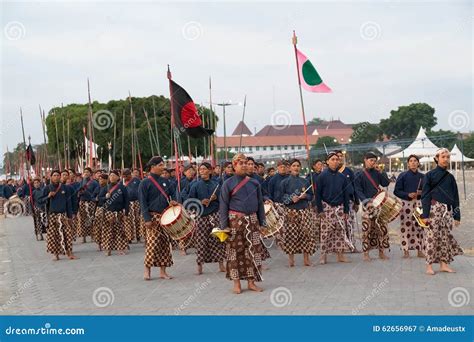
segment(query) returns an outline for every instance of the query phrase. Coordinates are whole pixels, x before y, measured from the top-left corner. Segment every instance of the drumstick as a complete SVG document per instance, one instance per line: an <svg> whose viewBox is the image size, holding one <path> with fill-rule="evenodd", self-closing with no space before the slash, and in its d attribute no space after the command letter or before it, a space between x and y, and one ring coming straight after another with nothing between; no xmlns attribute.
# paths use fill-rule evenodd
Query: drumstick
<svg viewBox="0 0 474 342"><path fill-rule="evenodd" d="M300 197L308 191L309 191L309 190L312 186L311 184L309 187L302 192L299 196Z"/></svg>
<svg viewBox="0 0 474 342"><path fill-rule="evenodd" d="M219 186L219 184L218 184L211 195L209 199L210 200L211 197L212 199L213 194L214 196ZM209 202L208 205L205 206L208 207L208 206L210 202Z"/></svg>

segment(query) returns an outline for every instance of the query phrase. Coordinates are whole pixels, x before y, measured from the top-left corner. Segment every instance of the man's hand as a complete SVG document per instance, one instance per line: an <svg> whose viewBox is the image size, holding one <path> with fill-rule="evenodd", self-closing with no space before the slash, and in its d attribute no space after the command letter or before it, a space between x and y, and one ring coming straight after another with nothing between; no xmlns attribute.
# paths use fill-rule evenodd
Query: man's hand
<svg viewBox="0 0 474 342"><path fill-rule="evenodd" d="M408 194L408 197L412 199L415 199L417 196L418 195L417 192L412 192Z"/></svg>
<svg viewBox="0 0 474 342"><path fill-rule="evenodd" d="M176 206L180 204L176 201L172 200L168 203L172 206Z"/></svg>
<svg viewBox="0 0 474 342"><path fill-rule="evenodd" d="M422 221L424 225L428 226L430 223L430 222L429 218L421 218L421 222Z"/></svg>
<svg viewBox="0 0 474 342"><path fill-rule="evenodd" d="M348 213L344 213L344 215L343 216L345 221L348 221L349 217L349 214Z"/></svg>
<svg viewBox="0 0 474 342"><path fill-rule="evenodd" d="M308 196L307 195L306 193L302 193L299 197L300 199L304 199Z"/></svg>
<svg viewBox="0 0 474 342"><path fill-rule="evenodd" d="M217 199L217 198L216 194L214 194L210 197L210 201L213 201Z"/></svg>
<svg viewBox="0 0 474 342"><path fill-rule="evenodd" d="M205 206L207 207L209 205L210 201L210 199L205 199L201 200L201 203Z"/></svg>
<svg viewBox="0 0 474 342"><path fill-rule="evenodd" d="M152 227L152 222L150 221L146 222L145 223L145 227L148 228Z"/></svg>
<svg viewBox="0 0 474 342"><path fill-rule="evenodd" d="M51 198L55 196L55 193L53 192L49 192L48 197L49 198Z"/></svg>
<svg viewBox="0 0 474 342"><path fill-rule="evenodd" d="M273 204L273 202L269 199L267 199L267 201L266 199L264 203L267 204Z"/></svg>
<svg viewBox="0 0 474 342"><path fill-rule="evenodd" d="M318 216L320 219L324 219L325 218L325 214L323 210L322 212L320 212L319 211Z"/></svg>
<svg viewBox="0 0 474 342"><path fill-rule="evenodd" d="M353 210L356 214L358 212L359 208L359 204L355 204L354 202L353 206Z"/></svg>
<svg viewBox="0 0 474 342"><path fill-rule="evenodd" d="M454 220L454 226L457 227L460 225L460 221L458 220Z"/></svg>
<svg viewBox="0 0 474 342"><path fill-rule="evenodd" d="M295 195L295 196L292 197L292 199L293 203L297 203L300 199L300 197Z"/></svg>

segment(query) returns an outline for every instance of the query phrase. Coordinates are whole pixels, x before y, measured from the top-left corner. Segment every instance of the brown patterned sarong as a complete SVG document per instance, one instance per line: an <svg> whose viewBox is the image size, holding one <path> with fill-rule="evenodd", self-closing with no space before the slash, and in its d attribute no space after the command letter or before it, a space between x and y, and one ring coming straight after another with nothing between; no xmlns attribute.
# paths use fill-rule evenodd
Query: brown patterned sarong
<svg viewBox="0 0 474 342"><path fill-rule="evenodd" d="M262 250L260 235L260 228L256 214L244 215L229 214L229 224L230 232L229 237L226 241L226 256L227 260L226 271L226 278L230 280L246 280L261 281L262 279L258 269L262 264L261 254Z"/></svg>
<svg viewBox="0 0 474 342"><path fill-rule="evenodd" d="M35 235L38 236L38 235L46 233L47 220L46 215L47 217L46 212L35 206L33 210L33 217L34 221Z"/></svg>
<svg viewBox="0 0 474 342"><path fill-rule="evenodd" d="M306 253L311 255L315 253L316 249L316 224L313 213L309 207L301 210L293 209L287 209L287 213L285 221L285 228L282 248L285 253L290 255Z"/></svg>
<svg viewBox="0 0 474 342"><path fill-rule="evenodd" d="M344 208L342 204L337 206L331 206L323 201L323 209L324 215L321 219L320 232L321 230L321 254L324 255L331 253L342 253L351 249L351 242L347 236L346 225L344 218Z"/></svg>
<svg viewBox="0 0 474 342"><path fill-rule="evenodd" d="M208 263L223 262L225 258L225 244L220 242L216 237L211 234L212 229L219 226L219 212L215 212L206 216L197 217L195 222L196 226L194 234L194 243L196 250L197 259L196 260L197 264Z"/></svg>
<svg viewBox="0 0 474 342"><path fill-rule="evenodd" d="M72 253L72 230L68 220L65 213L49 213L48 216L47 239L47 252L48 252L54 255L67 255Z"/></svg>
<svg viewBox="0 0 474 342"><path fill-rule="evenodd" d="M414 201L402 200L403 205L400 216L400 221L401 225L400 229L401 245L401 249L404 251L414 250L421 251L423 250L423 229L419 225L413 216L414 211L420 205L419 201Z"/></svg>
<svg viewBox="0 0 474 342"><path fill-rule="evenodd" d="M380 252L387 248L390 248L388 230L387 224L383 222L378 219L379 214L379 210L375 208L371 202L368 202L364 208L363 206L362 221L362 244L363 252L367 252L373 249L378 249Z"/></svg>
<svg viewBox="0 0 474 342"><path fill-rule="evenodd" d="M140 239L141 221L141 217L140 206L138 200L136 201L131 201L129 208L129 213L126 220L125 231L127 240L130 242Z"/></svg>
<svg viewBox="0 0 474 342"><path fill-rule="evenodd" d="M173 261L171 251L170 240L171 240L169 236L164 230L160 224L161 215L157 213L150 213L152 217L152 223L151 227L146 227L146 249L145 254L144 263L146 267L158 267L162 266L169 267L173 265Z"/></svg>
<svg viewBox="0 0 474 342"><path fill-rule="evenodd" d="M102 230L106 222L105 221L104 213L105 211L104 207L97 207L95 213L95 215L92 228L92 233L94 237L94 241L99 245L100 248L102 242L103 236Z"/></svg>
<svg viewBox="0 0 474 342"><path fill-rule="evenodd" d="M78 222L77 237L83 237L92 236L92 228L95 211L96 206L96 202L90 201L80 201L79 204L78 218Z"/></svg>
<svg viewBox="0 0 474 342"><path fill-rule="evenodd" d="M101 238L101 246L103 250L111 251L114 250L124 251L128 248L128 244L125 235L124 228L124 224L123 220L124 216L122 212L114 212L104 209L104 223L102 227Z"/></svg>
<svg viewBox="0 0 474 342"><path fill-rule="evenodd" d="M451 233L453 226L453 211L446 206L448 205L438 202L431 205L430 218L430 224L429 228L425 230L424 239L426 262L428 264L444 262L448 264L454 260L454 256L463 254L463 251L458 244Z"/></svg>

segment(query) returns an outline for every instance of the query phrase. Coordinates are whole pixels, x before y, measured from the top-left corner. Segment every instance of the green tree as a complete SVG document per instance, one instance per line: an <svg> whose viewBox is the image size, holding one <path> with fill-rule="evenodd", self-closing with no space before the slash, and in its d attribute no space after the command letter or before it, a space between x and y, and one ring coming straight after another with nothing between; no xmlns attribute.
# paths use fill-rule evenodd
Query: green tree
<svg viewBox="0 0 474 342"><path fill-rule="evenodd" d="M339 146L340 144L338 143L336 138L331 136L323 136L319 138L318 139L316 143L313 147L315 149L319 149L324 148L325 145L326 147L326 148L335 146Z"/></svg>
<svg viewBox="0 0 474 342"><path fill-rule="evenodd" d="M437 131L427 131L426 133L428 137L433 143L439 147L445 147L451 150L456 142L457 142L457 134L451 131L447 130L439 130Z"/></svg>
<svg viewBox="0 0 474 342"><path fill-rule="evenodd" d="M435 110L434 108L425 103L415 103L407 106L401 106L396 110L391 110L389 119L382 119L380 122L380 127L383 133L390 139L398 139L411 138L415 137L422 125L425 129L429 130L437 124L437 118L434 116Z"/></svg>
<svg viewBox="0 0 474 342"><path fill-rule="evenodd" d="M474 158L474 134L472 134L467 138L463 141L463 143L464 155L470 158ZM461 144L458 144L458 146L461 150Z"/></svg>
<svg viewBox="0 0 474 342"><path fill-rule="evenodd" d="M314 118L307 122L307 125L319 125L323 123L324 121L324 120L318 117L314 117Z"/></svg>
<svg viewBox="0 0 474 342"><path fill-rule="evenodd" d="M131 166L132 160L132 137L131 106L128 99L112 100L106 103L100 103L95 100L92 104L94 135L94 142L99 145L98 155L106 163L108 159L108 142L115 144L116 153L115 164L120 167L122 156L122 130L124 134L123 155L125 167ZM158 132L161 155L173 156L170 126L170 102L168 98L153 95L153 96L140 98L132 97L131 102L135 118L135 130L143 166L153 154L159 154L152 138L152 144L150 144L149 129L144 112L147 112L151 127L153 136L155 136L155 118L153 114L154 107L156 112L156 124ZM59 148L60 157L64 159L64 154L63 150L64 142L62 130L62 121L69 122L70 130L69 143L72 157L83 153L84 129L88 138L87 128L88 124L88 104L71 104L63 108L57 107L50 109L46 122L49 154L56 156ZM189 149L187 136L179 133L177 143L181 155L187 155L190 148L192 155L197 151L199 155L204 155L204 144L208 151L208 142L203 139L190 139L191 145ZM210 115L208 108L197 106L206 127L209 127ZM57 121L59 146L56 137L56 123ZM116 126L116 136L114 142L114 126Z"/></svg>
<svg viewBox="0 0 474 342"><path fill-rule="evenodd" d="M354 144L372 143L382 139L382 131L379 126L379 125L367 122L362 122L352 125L353 131L351 138L351 142Z"/></svg>

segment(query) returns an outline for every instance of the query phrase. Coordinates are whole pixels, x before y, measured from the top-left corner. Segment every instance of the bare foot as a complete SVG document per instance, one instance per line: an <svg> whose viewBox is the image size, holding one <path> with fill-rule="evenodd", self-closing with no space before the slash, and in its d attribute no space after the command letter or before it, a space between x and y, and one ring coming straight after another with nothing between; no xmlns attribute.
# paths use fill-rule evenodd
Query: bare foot
<svg viewBox="0 0 474 342"><path fill-rule="evenodd" d="M417 256L419 258L424 258L425 256L423 252L422 251L418 251Z"/></svg>
<svg viewBox="0 0 474 342"><path fill-rule="evenodd" d="M72 254L71 254L67 257L71 260L79 259L79 258Z"/></svg>
<svg viewBox="0 0 474 342"><path fill-rule="evenodd" d="M404 251L403 258L410 258L409 251Z"/></svg>
<svg viewBox="0 0 474 342"><path fill-rule="evenodd" d="M289 255L289 267L293 267L295 266L294 255Z"/></svg>
<svg viewBox="0 0 474 342"><path fill-rule="evenodd" d="M383 260L388 260L389 258L388 256L383 253L385 252L379 252L379 258Z"/></svg>
<svg viewBox="0 0 474 342"><path fill-rule="evenodd" d="M327 259L326 255L322 255L320 258L319 264L320 263L322 265L326 264L327 263Z"/></svg>
<svg viewBox="0 0 474 342"><path fill-rule="evenodd" d="M51 260L56 261L60 260L59 255L55 255L55 257Z"/></svg>
<svg viewBox="0 0 474 342"><path fill-rule="evenodd" d="M145 267L144 276L144 280L148 281L149 280L151 279L151 268L147 267Z"/></svg>
<svg viewBox="0 0 474 342"><path fill-rule="evenodd" d="M307 260L305 260L304 263L305 266L312 266L313 265L309 259Z"/></svg>
<svg viewBox="0 0 474 342"><path fill-rule="evenodd" d="M259 287L253 282L249 282L248 285L248 289L252 291L258 292L262 292L263 290L263 289Z"/></svg>
<svg viewBox="0 0 474 342"><path fill-rule="evenodd" d="M235 294L241 294L242 291L241 290L240 286L236 287L234 285L233 292Z"/></svg>
<svg viewBox="0 0 474 342"><path fill-rule="evenodd" d="M198 264L197 267L198 270L197 273L199 275L203 274L203 269L202 264Z"/></svg>
<svg viewBox="0 0 474 342"><path fill-rule="evenodd" d="M343 255L338 256L337 259L338 262L346 263L350 263L352 261L348 259L344 256L346 255L341 254Z"/></svg>
<svg viewBox="0 0 474 342"><path fill-rule="evenodd" d="M456 273L456 271L452 269L446 264L440 267L440 272L452 273Z"/></svg>
<svg viewBox="0 0 474 342"><path fill-rule="evenodd" d="M127 254L125 250L122 250L117 253L119 255L126 255Z"/></svg>
<svg viewBox="0 0 474 342"><path fill-rule="evenodd" d="M371 259L368 253L364 253L363 260L364 261L370 262L371 260Z"/></svg>
<svg viewBox="0 0 474 342"><path fill-rule="evenodd" d="M186 250L180 250L180 255L184 256L187 255Z"/></svg>
<svg viewBox="0 0 474 342"><path fill-rule="evenodd" d="M165 279L169 280L174 278L166 273L160 273L160 277L161 279Z"/></svg>
<svg viewBox="0 0 474 342"><path fill-rule="evenodd" d="M110 256L111 255L111 251L109 249L106 253L106 256Z"/></svg>
<svg viewBox="0 0 474 342"><path fill-rule="evenodd" d="M431 275L435 275L435 274L434 270L433 270L431 265L427 266L426 270L426 274Z"/></svg>
<svg viewBox="0 0 474 342"><path fill-rule="evenodd" d="M81 242L86 243L86 237L83 237L83 241Z"/></svg>
<svg viewBox="0 0 474 342"><path fill-rule="evenodd" d="M219 263L219 271L222 272L226 272L226 267L225 269L224 263Z"/></svg>

